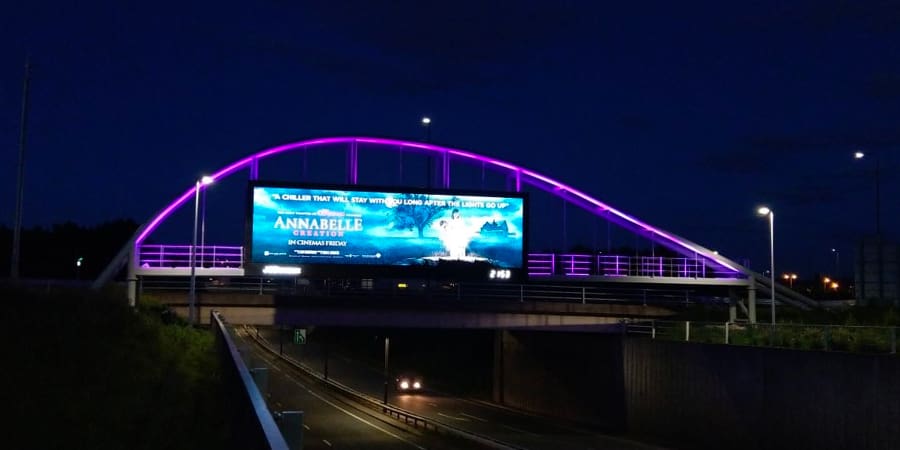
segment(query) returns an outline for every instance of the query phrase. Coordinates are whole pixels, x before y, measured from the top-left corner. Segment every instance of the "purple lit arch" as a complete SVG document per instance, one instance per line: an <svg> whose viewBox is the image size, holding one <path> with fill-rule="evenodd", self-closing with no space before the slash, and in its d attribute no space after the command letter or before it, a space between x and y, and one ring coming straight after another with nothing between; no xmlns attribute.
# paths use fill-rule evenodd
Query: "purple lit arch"
<svg viewBox="0 0 900 450"><path fill-rule="evenodd" d="M266 149L230 164L212 174L213 180L220 180L242 169L250 169L251 178L256 178L258 171L258 162L268 157L293 151L318 146L334 144L348 144L352 162L348 169L351 183L355 183L357 178L356 158L359 144L372 144L386 147L391 150L408 151L441 156L443 160L444 187L449 187L449 157L473 161L504 170L515 176L515 189L520 191L522 183L527 183L579 207L598 217L605 219L633 232L641 233L653 241L689 257L701 257L732 272L751 275L750 270L699 245L653 226L608 205L575 188L523 167L497 159L462 150L423 143L382 138L364 137L331 137L296 142ZM162 222L193 197L195 187L191 186L171 203L162 209L139 229L130 245L132 250L136 249ZM207 189L201 185L200 189Z"/></svg>

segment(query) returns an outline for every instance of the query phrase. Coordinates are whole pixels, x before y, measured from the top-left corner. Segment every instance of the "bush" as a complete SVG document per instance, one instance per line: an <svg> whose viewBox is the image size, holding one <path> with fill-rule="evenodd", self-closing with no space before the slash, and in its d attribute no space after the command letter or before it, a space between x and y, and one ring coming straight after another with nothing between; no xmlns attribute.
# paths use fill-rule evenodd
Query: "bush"
<svg viewBox="0 0 900 450"><path fill-rule="evenodd" d="M8 290L2 293L6 304L4 326L9 335L5 341L12 354L5 360L17 369L5 371L14 413L13 448L161 449L223 447L227 436L223 435L222 401L225 397L211 332L193 328L181 322L166 324L163 320L165 308L144 304L137 310L129 308L123 299L82 291L42 295L29 292ZM42 429L53 432L17 435L16 431Z"/></svg>

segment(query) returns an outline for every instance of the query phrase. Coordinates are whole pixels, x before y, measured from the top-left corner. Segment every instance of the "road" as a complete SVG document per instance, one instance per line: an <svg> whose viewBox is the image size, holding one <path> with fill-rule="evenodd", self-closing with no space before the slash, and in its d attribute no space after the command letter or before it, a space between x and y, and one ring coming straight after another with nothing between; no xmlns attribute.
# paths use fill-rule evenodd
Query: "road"
<svg viewBox="0 0 900 450"><path fill-rule="evenodd" d="M265 367L269 368L268 385L268 404L272 411L303 411L304 450L365 449L399 449L422 450L479 449L484 448L469 442L408 426L379 413L365 410L356 405L330 393L317 383L302 375L292 366L258 347L241 331L233 330L243 357L250 367Z"/></svg>
<svg viewBox="0 0 900 450"><path fill-rule="evenodd" d="M484 436L521 448L537 450L568 450L603 449L642 450L663 448L615 436L603 434L540 417L481 401L454 397L433 388L414 394L397 393L391 384L388 397L389 404L445 424ZM372 366L333 351L328 356L328 378L376 399L381 399L384 393L383 368ZM285 355L302 363L316 373L323 374L325 367L323 353L316 345L294 345L287 342L278 343L277 331L269 329L259 329L259 337L269 342L274 352L283 351Z"/></svg>

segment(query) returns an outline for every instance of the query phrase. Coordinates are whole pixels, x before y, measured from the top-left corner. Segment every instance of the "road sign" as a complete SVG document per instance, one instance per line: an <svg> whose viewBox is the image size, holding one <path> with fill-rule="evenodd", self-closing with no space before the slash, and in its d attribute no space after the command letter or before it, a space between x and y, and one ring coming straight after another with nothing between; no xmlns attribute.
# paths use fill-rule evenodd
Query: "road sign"
<svg viewBox="0 0 900 450"><path fill-rule="evenodd" d="M296 344L305 344L306 342L306 334L307 330L305 329L296 329L294 330L293 339L293 343Z"/></svg>

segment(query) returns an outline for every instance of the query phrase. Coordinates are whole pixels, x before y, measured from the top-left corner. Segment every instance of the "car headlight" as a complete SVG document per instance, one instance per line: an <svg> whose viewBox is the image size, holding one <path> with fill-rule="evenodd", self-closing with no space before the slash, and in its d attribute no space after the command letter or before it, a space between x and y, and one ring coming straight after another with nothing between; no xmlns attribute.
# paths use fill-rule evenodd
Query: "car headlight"
<svg viewBox="0 0 900 450"><path fill-rule="evenodd" d="M408 389L409 387L409 382L405 380L404 380L400 382L400 388L404 390Z"/></svg>
<svg viewBox="0 0 900 450"><path fill-rule="evenodd" d="M419 381L415 381L413 384L413 388L416 389L420 389L421 387L421 383Z"/></svg>

